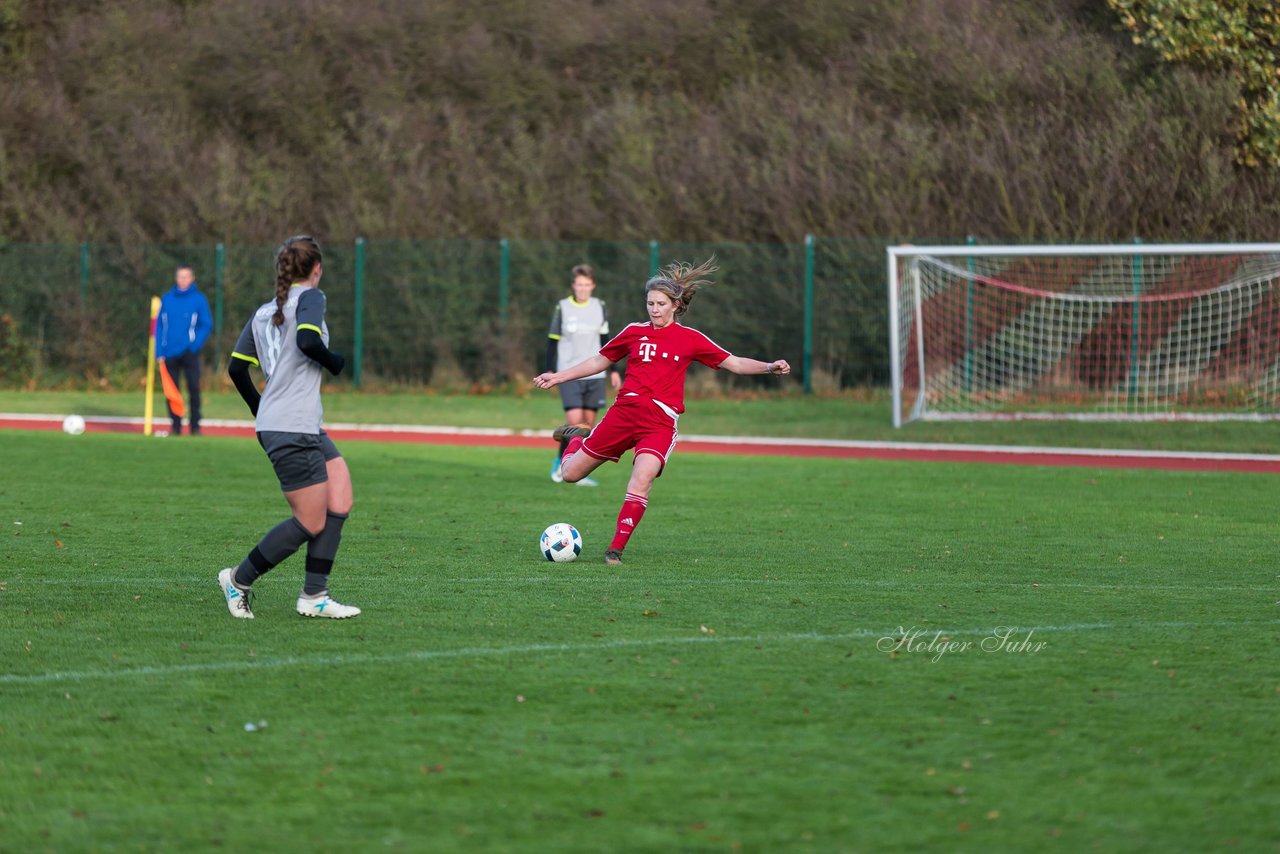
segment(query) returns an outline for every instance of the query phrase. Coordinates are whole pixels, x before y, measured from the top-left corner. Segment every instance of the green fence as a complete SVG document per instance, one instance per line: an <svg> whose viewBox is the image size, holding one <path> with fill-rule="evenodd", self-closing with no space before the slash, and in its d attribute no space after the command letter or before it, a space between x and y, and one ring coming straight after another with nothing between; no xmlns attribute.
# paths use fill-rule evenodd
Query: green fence
<svg viewBox="0 0 1280 854"><path fill-rule="evenodd" d="M787 358L793 365L796 383L808 391L887 382L888 369L884 239L811 238L800 244L699 243L643 241L363 241L325 245L325 289L333 347L348 354L350 382L452 385L501 382L541 371L548 322L556 300L569 294L569 271L575 264L590 263L597 271L597 295L608 302L613 330L644 318L643 283L658 267L675 260L696 262L714 254L720 265L716 286L699 295L686 320L735 353L763 358ZM272 245L110 245L87 243L78 245L0 244L0 313L13 321L0 326L0 381L45 383L73 379L127 380L145 365L149 298L170 288L175 266L190 264L213 309L216 328L205 357L223 365L241 328L256 306L273 297Z"/></svg>

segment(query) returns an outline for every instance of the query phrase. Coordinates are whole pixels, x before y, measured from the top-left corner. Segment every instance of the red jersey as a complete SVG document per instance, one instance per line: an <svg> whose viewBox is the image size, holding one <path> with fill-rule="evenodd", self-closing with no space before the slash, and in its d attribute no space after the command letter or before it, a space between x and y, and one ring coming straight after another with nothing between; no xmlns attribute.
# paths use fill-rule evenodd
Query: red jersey
<svg viewBox="0 0 1280 854"><path fill-rule="evenodd" d="M684 411L684 382L687 369L696 361L716 370L731 354L702 333L673 321L662 329L654 328L651 322L630 324L600 349L600 353L614 363L627 356L625 380L619 392L619 398L632 394L651 398L669 407L678 414Z"/></svg>

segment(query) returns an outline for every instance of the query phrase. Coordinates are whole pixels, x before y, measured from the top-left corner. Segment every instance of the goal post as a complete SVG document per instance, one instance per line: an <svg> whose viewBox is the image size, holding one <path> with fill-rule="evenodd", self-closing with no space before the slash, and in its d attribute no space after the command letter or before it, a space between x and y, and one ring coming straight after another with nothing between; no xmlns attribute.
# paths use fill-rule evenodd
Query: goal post
<svg viewBox="0 0 1280 854"><path fill-rule="evenodd" d="M1058 246L891 246L887 248L890 352L894 426L915 420L1061 419L1128 420L1263 420L1280 418L1280 244L1127 244Z"/></svg>

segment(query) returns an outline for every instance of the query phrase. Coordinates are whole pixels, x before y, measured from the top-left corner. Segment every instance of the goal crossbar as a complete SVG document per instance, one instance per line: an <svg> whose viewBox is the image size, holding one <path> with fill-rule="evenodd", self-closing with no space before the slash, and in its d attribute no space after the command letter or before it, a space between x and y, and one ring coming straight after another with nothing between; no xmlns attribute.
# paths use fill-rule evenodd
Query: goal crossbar
<svg viewBox="0 0 1280 854"><path fill-rule="evenodd" d="M1280 254L1280 243L1213 243L1157 244L1135 243L1131 244L1013 245L999 245L955 244L928 246L900 245L886 247L889 258L908 256L956 257L979 256L1003 257L1014 256L1057 256L1061 257L1100 256L1200 255L1249 254Z"/></svg>

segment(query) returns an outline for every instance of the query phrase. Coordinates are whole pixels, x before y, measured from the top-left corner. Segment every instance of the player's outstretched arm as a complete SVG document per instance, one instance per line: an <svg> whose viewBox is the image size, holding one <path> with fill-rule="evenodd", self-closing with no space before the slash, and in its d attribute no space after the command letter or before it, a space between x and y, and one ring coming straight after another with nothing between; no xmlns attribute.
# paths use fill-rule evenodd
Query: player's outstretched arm
<svg viewBox="0 0 1280 854"><path fill-rule="evenodd" d="M790 373L791 368L787 360L777 360L769 362L735 356L730 356L721 363L720 367L731 372L742 375L765 374L785 375Z"/></svg>
<svg viewBox="0 0 1280 854"><path fill-rule="evenodd" d="M537 376L532 381L537 388L548 389L560 384L595 374L600 372L613 363L598 353L597 354L563 371L557 372L546 372Z"/></svg>

